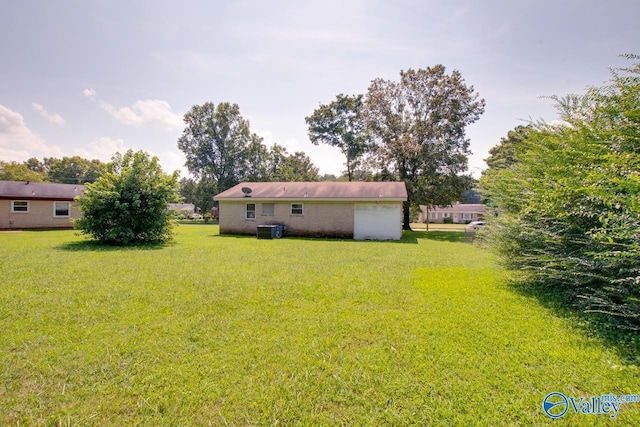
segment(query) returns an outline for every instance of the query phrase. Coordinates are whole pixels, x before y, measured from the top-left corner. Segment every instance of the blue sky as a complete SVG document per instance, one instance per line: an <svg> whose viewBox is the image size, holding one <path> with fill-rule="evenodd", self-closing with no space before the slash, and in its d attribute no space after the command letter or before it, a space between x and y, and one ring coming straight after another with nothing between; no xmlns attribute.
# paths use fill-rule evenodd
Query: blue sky
<svg viewBox="0 0 640 427"><path fill-rule="evenodd" d="M176 145L183 128L182 115L197 103L236 102L254 132L264 137L265 144L280 143L291 152L304 150L323 173L340 173L344 161L338 149L310 144L304 119L320 104L331 102L337 94L365 93L373 78L398 79L399 71L441 64L460 71L468 84L473 86L487 102L485 114L466 131L471 143L470 171L478 175L489 150L511 129L529 119L555 120L554 104L541 96L580 93L589 85L601 86L609 77L609 68L627 65L620 53L640 53L640 0L433 1L228 1L47 0L3 1L0 23L0 161L78 155L107 161L117 151L141 149L158 156L166 171L183 168L184 157Z"/></svg>

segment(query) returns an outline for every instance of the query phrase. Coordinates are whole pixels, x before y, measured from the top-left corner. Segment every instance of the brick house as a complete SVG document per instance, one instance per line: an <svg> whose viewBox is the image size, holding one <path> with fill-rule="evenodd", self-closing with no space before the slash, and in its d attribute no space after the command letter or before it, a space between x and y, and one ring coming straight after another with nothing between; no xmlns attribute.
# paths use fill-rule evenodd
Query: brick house
<svg viewBox="0 0 640 427"><path fill-rule="evenodd" d="M221 234L240 234L255 235L258 226L278 224L286 226L285 235L296 236L331 237L352 238L358 240L370 239L381 240L400 240L402 233L402 203L408 199L404 182L243 182L213 197L219 204L219 221Z"/></svg>
<svg viewBox="0 0 640 427"><path fill-rule="evenodd" d="M420 205L420 212L418 221L422 223L426 222L427 217L429 223L444 223L446 218L451 218L452 223L459 223L463 224L475 221L479 221L483 220L485 213L485 206L482 204L462 204L458 202L454 205L442 207L443 206L431 207L429 208L424 205Z"/></svg>
<svg viewBox="0 0 640 427"><path fill-rule="evenodd" d="M81 217L79 209L74 201L75 197L81 195L85 186L73 184L39 183L24 181L0 181L0 229L32 229L69 228L73 227L72 219Z"/></svg>

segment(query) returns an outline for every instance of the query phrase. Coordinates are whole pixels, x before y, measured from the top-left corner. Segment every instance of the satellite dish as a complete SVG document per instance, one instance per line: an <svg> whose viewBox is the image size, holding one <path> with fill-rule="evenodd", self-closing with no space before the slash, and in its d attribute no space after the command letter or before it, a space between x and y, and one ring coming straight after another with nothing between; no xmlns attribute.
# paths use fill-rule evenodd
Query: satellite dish
<svg viewBox="0 0 640 427"><path fill-rule="evenodd" d="M242 191L245 195L245 197L250 197L249 195L252 191L252 189L248 187L242 187L241 189Z"/></svg>

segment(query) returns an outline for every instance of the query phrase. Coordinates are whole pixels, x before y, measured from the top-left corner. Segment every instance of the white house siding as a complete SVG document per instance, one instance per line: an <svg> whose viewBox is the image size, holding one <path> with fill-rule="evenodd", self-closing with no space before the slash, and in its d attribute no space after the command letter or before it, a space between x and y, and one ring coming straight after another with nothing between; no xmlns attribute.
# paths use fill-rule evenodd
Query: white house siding
<svg viewBox="0 0 640 427"><path fill-rule="evenodd" d="M354 229L353 238L357 240L363 240L367 239L376 240L399 240L402 235L402 203L356 203L354 211Z"/></svg>

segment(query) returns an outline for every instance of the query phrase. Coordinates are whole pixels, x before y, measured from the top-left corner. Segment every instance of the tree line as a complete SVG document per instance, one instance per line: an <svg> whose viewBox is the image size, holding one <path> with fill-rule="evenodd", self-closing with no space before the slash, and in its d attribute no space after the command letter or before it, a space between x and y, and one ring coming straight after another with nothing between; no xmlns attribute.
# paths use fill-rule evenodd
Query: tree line
<svg viewBox="0 0 640 427"><path fill-rule="evenodd" d="M66 157L63 158L45 157L42 161L34 157L22 162L6 162L0 161L0 180L17 181L45 182L71 184L83 184L96 181L106 170L107 164L97 160L89 160L78 156Z"/></svg>

